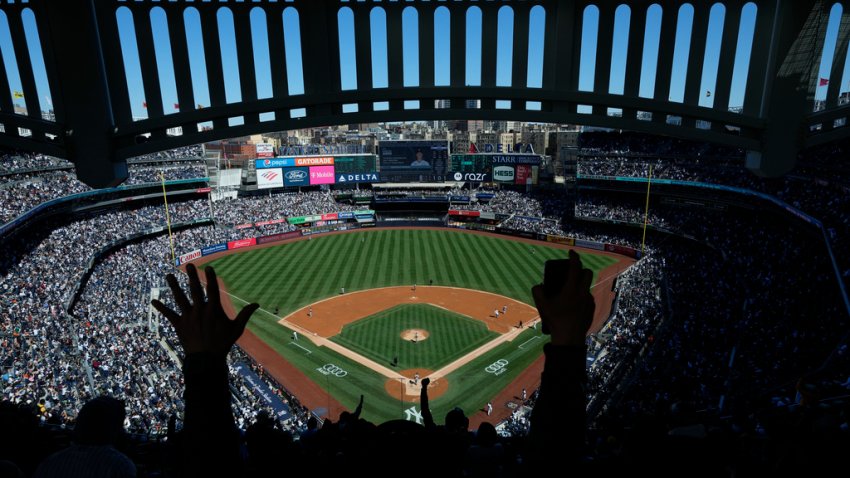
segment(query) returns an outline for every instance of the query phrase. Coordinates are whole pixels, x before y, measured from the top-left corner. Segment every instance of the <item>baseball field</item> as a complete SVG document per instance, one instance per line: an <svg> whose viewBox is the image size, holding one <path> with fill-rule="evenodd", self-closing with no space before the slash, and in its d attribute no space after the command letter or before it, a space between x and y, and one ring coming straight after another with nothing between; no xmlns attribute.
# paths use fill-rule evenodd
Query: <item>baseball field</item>
<svg viewBox="0 0 850 478"><path fill-rule="evenodd" d="M240 344L310 409L335 418L340 408L353 409L362 394L366 396L362 417L378 423L394 419L419 420L417 377L431 377L431 408L438 423L449 409L459 405L469 416L481 412L490 400L499 416L509 414L515 400L495 400L533 364L539 369L542 348L547 338L541 334L529 289L541 280L545 260L567 257L567 247L453 230L425 229L380 229L313 237L219 256L206 264L214 266L233 308L238 309L250 302L258 302L262 308L254 315ZM599 291L610 290L610 279L632 261L605 253L579 251L586 267L593 268Z"/></svg>

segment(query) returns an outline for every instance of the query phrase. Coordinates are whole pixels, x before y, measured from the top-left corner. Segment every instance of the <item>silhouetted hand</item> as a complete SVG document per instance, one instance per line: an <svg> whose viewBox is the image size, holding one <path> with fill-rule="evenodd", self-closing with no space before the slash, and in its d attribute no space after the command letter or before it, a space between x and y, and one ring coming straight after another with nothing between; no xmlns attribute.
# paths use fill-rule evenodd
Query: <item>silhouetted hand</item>
<svg viewBox="0 0 850 478"><path fill-rule="evenodd" d="M556 345L580 345L584 343L586 334L592 322L595 306L595 302L590 290L593 274L591 270L583 268L579 256L574 250L570 250L569 257L568 277L563 287L556 296L546 297L542 283L532 288L532 294L542 321L551 335L551 342Z"/></svg>
<svg viewBox="0 0 850 478"><path fill-rule="evenodd" d="M207 299L205 300L204 293L196 267L190 263L186 268L189 281L189 288L192 299L191 304L173 274L167 274L166 279L173 293L175 301L181 313L177 313L157 300L152 300L152 305L171 322L187 355L195 353L207 352L226 355L234 343L242 334L251 315L259 308L259 304L253 303L246 306L241 310L234 320L231 320L223 310L216 275L212 267L205 268L207 283Z"/></svg>
<svg viewBox="0 0 850 478"><path fill-rule="evenodd" d="M421 379L421 385L422 389L427 389L427 388L430 383L430 378L426 378L428 377Z"/></svg>

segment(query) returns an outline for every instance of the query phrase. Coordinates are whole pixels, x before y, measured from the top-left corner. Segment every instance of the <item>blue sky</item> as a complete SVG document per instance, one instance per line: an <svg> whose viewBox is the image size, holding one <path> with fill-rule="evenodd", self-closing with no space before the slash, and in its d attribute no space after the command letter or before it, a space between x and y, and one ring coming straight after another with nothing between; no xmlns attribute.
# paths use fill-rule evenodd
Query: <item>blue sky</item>
<svg viewBox="0 0 850 478"><path fill-rule="evenodd" d="M684 94L694 9L686 3L678 11L663 11L657 4L649 8L645 26L631 24L629 7L621 7L615 12L615 31L598 32L598 12L594 6L584 10L579 82L579 91L593 91L596 66L596 48L600 35L613 35L613 50L608 92L622 94L628 48L627 39L631 28L644 30L644 49L641 53L642 70L639 94L643 97L654 97L660 26L663 14L677 17L676 39L669 100L682 102ZM183 15L190 52L190 68L196 105L208 106L210 102L203 49L210 48L221 52L226 96L227 103L242 101L232 14L227 8L220 9L217 16L221 38L215 45L203 45L199 15L194 8L188 8ZM445 6L435 11L435 85L449 85L451 54L466 54L466 84L481 85L481 11L472 5L465 16L450 16ZM300 20L294 7L285 9L282 18L268 18L259 7L250 13L254 47L253 55L259 99L273 96L266 24L271 21L283 22L289 95L304 93L301 54L310 55L309 46L302 50ZM142 118L147 116L132 15L127 8L119 8L116 14L128 82L130 102L134 116ZM165 114L175 113L178 105L166 15L161 8L154 8L150 16ZM706 51L701 82L700 106L713 107L715 82L726 9L718 3L710 12ZM740 106L743 102L756 8L749 3L742 12L729 106ZM370 15L372 26L371 43L373 88L388 86L386 16L382 8L374 8ZM513 10L503 7L499 12L497 42L497 87L512 87ZM352 12L344 7L339 11L341 63L341 85L344 90L357 88L356 59ZM528 60L529 67L523 87L540 87L542 83L542 64L545 10L536 6L530 14ZM406 87L419 85L418 56L418 17L414 7L403 12L403 80ZM44 111L52 106L33 14L27 8L23 15L28 50L33 61L39 104ZM13 102L23 106L23 99L14 97L22 88L11 42L6 14L0 10L0 52L5 62L10 89ZM829 78L842 8L837 3L831 12L824 44L824 54L820 59L820 77ZM450 48L450 25L451 21L464 21L467 27L466 52L453 52ZM850 63L843 57L844 74L841 80L841 91L850 90ZM819 86L815 98L825 98L827 86Z"/></svg>

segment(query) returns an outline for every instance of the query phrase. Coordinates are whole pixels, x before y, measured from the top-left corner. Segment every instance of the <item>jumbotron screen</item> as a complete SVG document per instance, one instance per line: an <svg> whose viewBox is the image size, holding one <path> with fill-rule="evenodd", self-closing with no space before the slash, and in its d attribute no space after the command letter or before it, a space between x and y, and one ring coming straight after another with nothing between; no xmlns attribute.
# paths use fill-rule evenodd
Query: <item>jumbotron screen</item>
<svg viewBox="0 0 850 478"><path fill-rule="evenodd" d="M447 169L449 158L449 146L447 141L382 141L378 147L381 174L385 181L427 181L444 178Z"/></svg>

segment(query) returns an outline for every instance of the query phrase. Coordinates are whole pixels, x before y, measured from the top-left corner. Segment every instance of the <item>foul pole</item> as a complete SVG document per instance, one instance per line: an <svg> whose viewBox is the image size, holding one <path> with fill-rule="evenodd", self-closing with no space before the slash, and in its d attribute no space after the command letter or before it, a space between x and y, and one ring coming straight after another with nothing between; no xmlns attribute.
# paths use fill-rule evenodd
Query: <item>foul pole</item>
<svg viewBox="0 0 850 478"><path fill-rule="evenodd" d="M643 234L641 248L641 256L644 256L645 245L646 231L648 223L648 213L650 193L651 184L652 176L652 165L650 165L648 180L647 185L646 201L645 210L645 216L643 230Z"/></svg>

